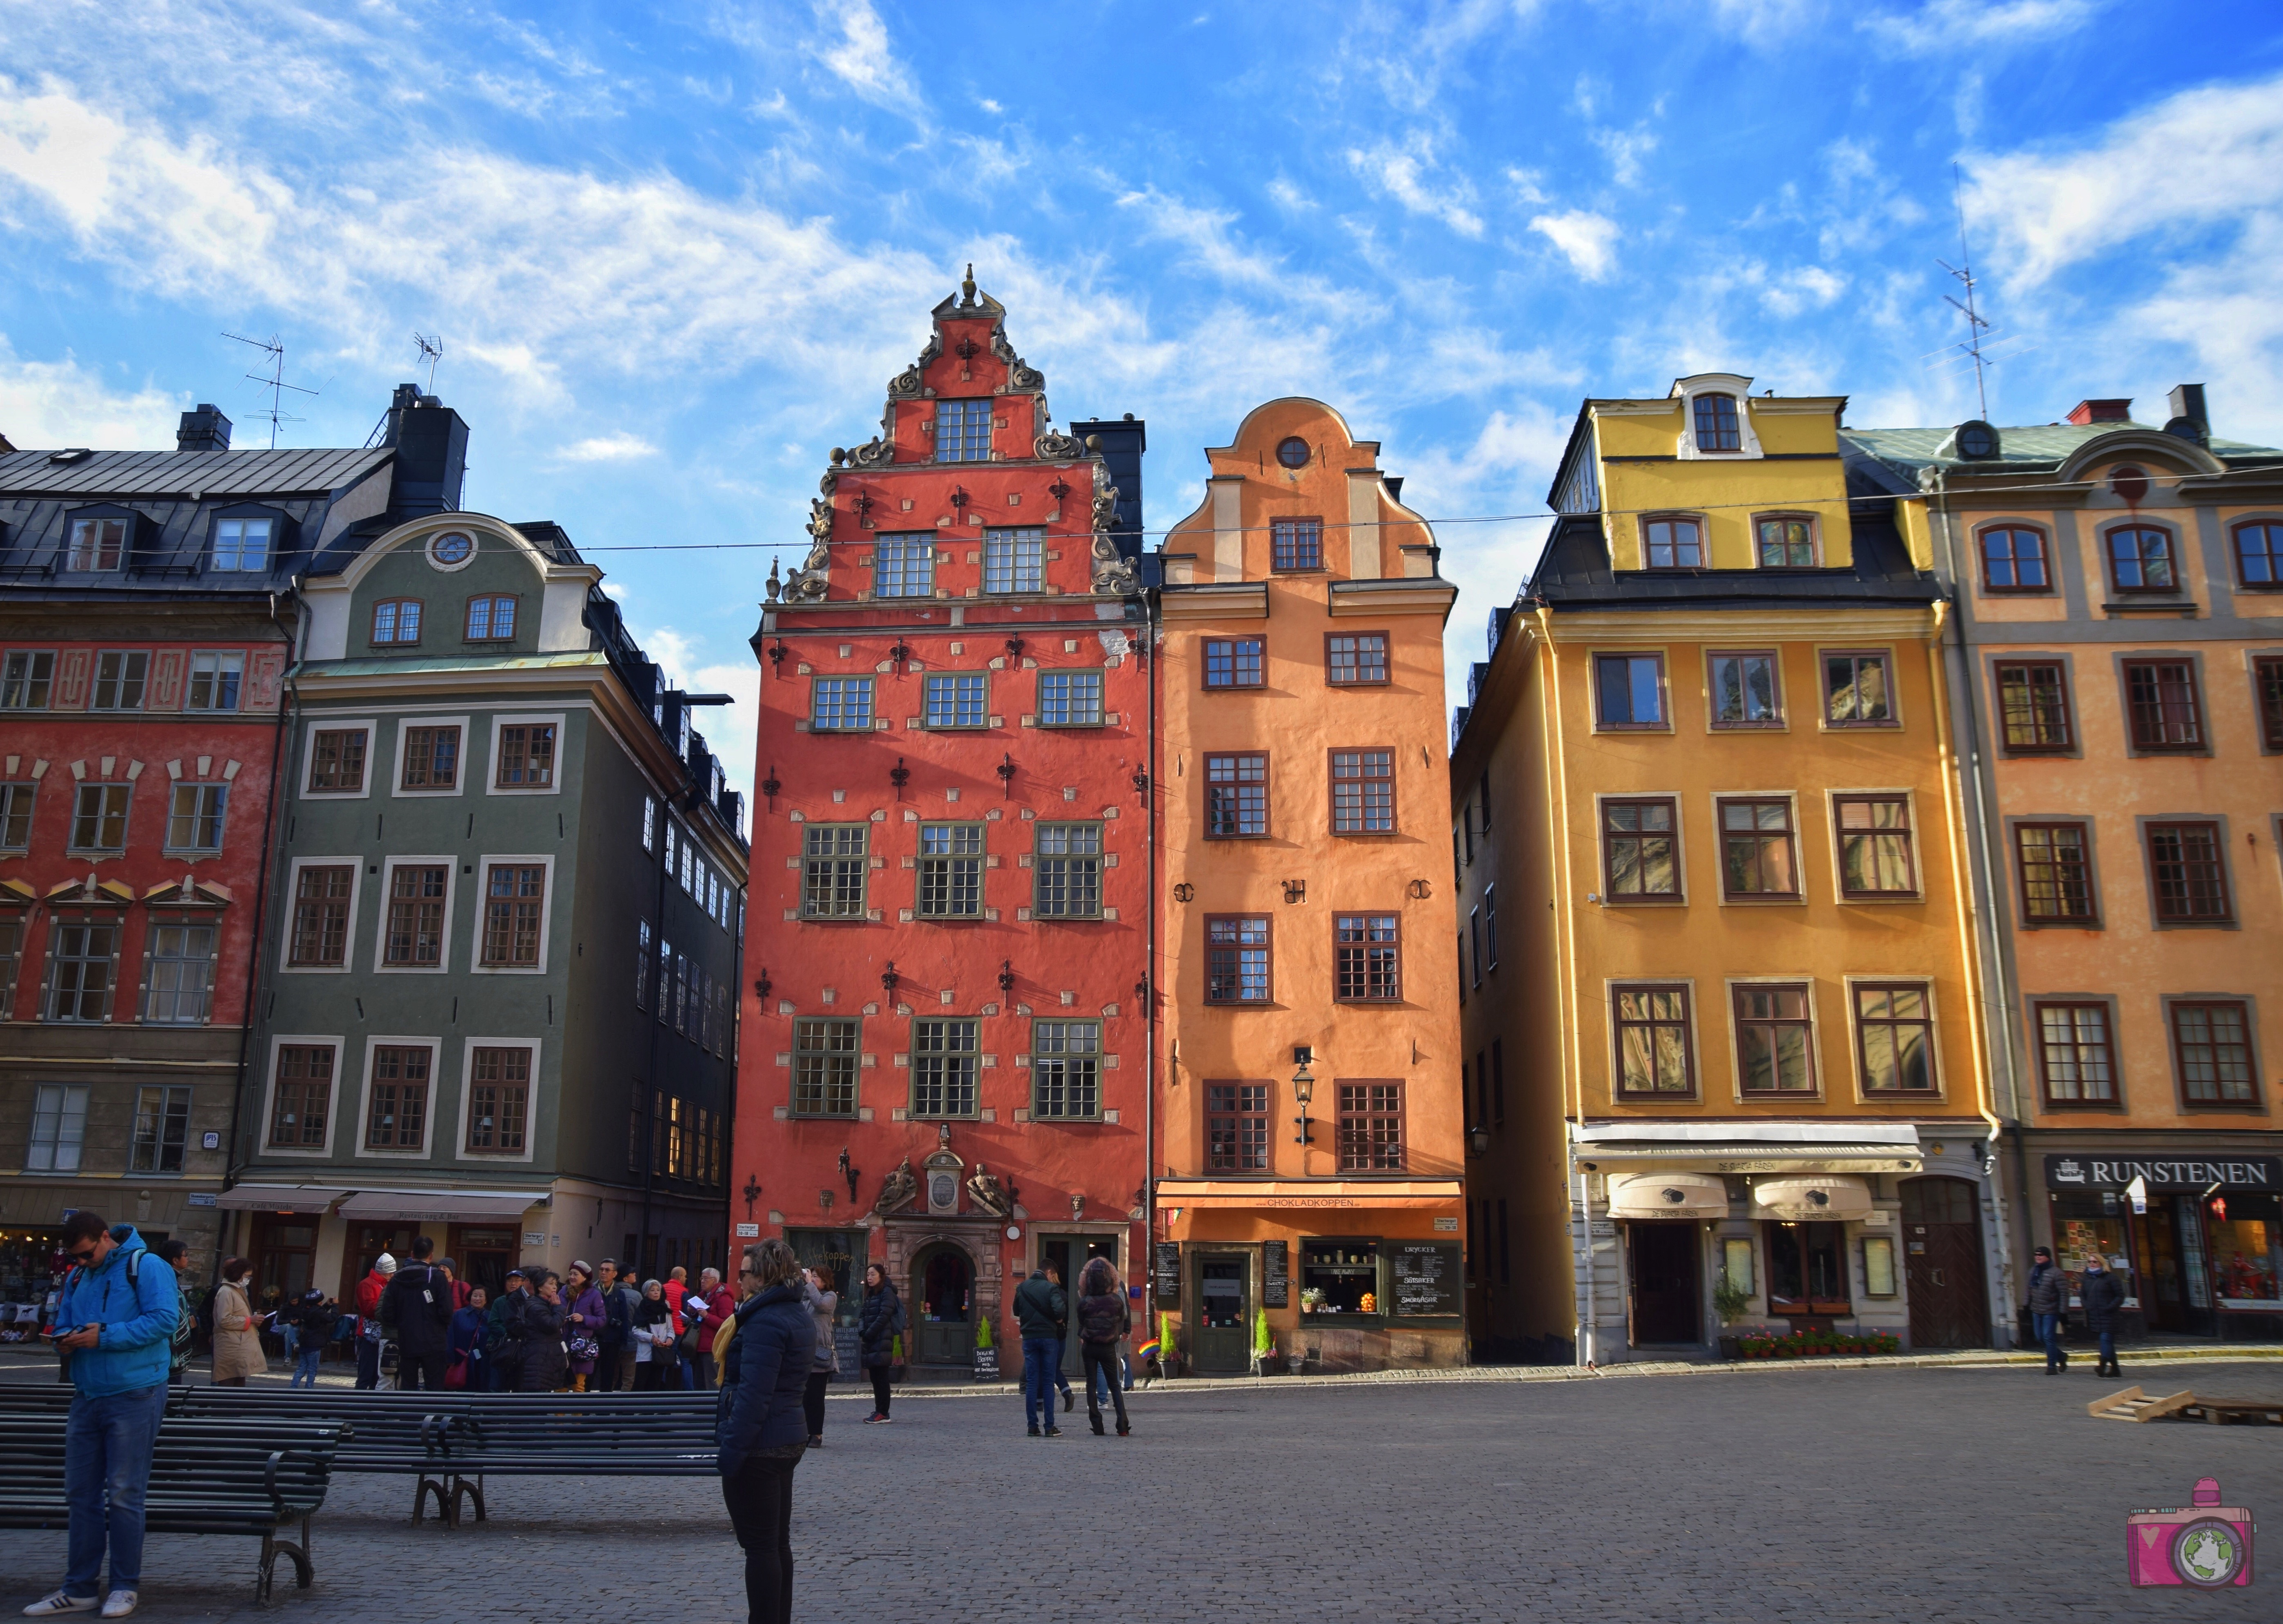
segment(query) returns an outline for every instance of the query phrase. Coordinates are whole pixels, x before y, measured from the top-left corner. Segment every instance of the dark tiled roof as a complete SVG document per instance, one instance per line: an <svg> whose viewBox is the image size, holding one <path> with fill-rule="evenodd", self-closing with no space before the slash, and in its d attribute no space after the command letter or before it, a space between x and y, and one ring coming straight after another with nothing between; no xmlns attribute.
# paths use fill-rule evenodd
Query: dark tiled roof
<svg viewBox="0 0 2283 1624"><path fill-rule="evenodd" d="M1913 471L1927 466L1964 467L1993 472L2030 472L2058 465L2087 441L2120 431L2162 433L2161 426L2109 419L2079 426L2069 423L1999 427L1999 454L1994 458L1969 460L1955 456L1952 444L1955 427L1845 428L1840 431L1842 441L1895 468ZM2205 447L2224 464L2283 459L2283 449L2213 437Z"/></svg>
<svg viewBox="0 0 2283 1624"><path fill-rule="evenodd" d="M576 564L583 562L565 531L551 519L534 521L517 521L511 527L554 561L560 564Z"/></svg>
<svg viewBox="0 0 2283 1624"><path fill-rule="evenodd" d="M1884 606L1930 603L1942 595L1931 574L1914 569L1890 515L1853 514L1854 562L1852 568L1788 571L1719 569L1614 571L1597 515L1566 515L1557 522L1527 591L1557 610L1581 608L1689 609L1712 607L1778 607L1806 605Z"/></svg>
<svg viewBox="0 0 2283 1624"><path fill-rule="evenodd" d="M138 497L188 497L194 492L209 500L324 493L343 488L395 457L394 449L298 449L214 451L97 451L70 463L53 462L54 450L27 450L0 456L0 496L67 496L89 501Z"/></svg>

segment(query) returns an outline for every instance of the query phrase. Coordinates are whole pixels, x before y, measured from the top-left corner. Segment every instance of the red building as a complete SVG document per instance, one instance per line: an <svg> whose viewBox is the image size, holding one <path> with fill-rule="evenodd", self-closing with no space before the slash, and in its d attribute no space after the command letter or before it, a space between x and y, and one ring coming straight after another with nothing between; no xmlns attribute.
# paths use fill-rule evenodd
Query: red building
<svg viewBox="0 0 2283 1624"><path fill-rule="evenodd" d="M732 1188L738 1237L779 1234L840 1276L845 1321L853 1323L864 1261L881 1261L906 1300L913 1363L970 1365L980 1318L1003 1346L1012 1277L1051 1257L1065 1269L1104 1254L1138 1284L1149 1160L1149 701L1138 533L1142 426L1130 418L1052 430L1042 377L1010 347L1001 307L970 277L932 312L932 333L914 365L892 380L880 435L854 451L834 450L812 511L806 561L781 589L774 568L756 647L762 675L744 1017Z"/></svg>

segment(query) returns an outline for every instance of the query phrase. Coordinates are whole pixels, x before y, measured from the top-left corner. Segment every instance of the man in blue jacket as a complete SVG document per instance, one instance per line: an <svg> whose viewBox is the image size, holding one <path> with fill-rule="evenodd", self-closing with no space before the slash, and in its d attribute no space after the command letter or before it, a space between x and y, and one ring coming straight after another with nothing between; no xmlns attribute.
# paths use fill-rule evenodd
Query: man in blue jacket
<svg viewBox="0 0 2283 1624"><path fill-rule="evenodd" d="M67 1573L59 1590L24 1609L27 1616L43 1617L95 1609L107 1542L112 1586L100 1616L123 1619L136 1609L144 1532L144 1499L167 1394L171 1342L180 1315L174 1270L146 1249L131 1225L107 1228L100 1215L82 1208L66 1220L63 1247L74 1264L62 1288L52 1333L67 1361L74 1392L66 1430Z"/></svg>

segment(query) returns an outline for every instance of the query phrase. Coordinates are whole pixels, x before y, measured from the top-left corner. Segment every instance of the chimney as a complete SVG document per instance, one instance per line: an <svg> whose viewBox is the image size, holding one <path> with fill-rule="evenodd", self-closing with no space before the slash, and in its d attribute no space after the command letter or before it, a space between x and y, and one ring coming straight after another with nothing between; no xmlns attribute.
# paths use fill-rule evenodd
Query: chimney
<svg viewBox="0 0 2283 1624"><path fill-rule="evenodd" d="M1070 433L1082 442L1097 436L1111 484L1118 491L1113 539L1123 557L1137 558L1142 550L1142 463L1146 447L1146 423L1127 413L1118 419L1095 419L1071 423Z"/></svg>
<svg viewBox="0 0 2283 1624"><path fill-rule="evenodd" d="M2209 440L2209 426L2203 384L2183 384L2170 390L2169 402L2171 419L2166 426L2170 432L2181 433L2185 428L2192 427L2193 432L2184 435L2201 444Z"/></svg>
<svg viewBox="0 0 2283 1624"><path fill-rule="evenodd" d="M213 403L199 403L194 410L182 413L177 433L177 452L197 452L226 451L230 448L231 423Z"/></svg>
<svg viewBox="0 0 2283 1624"><path fill-rule="evenodd" d="M416 385L403 383L393 391L384 443L396 450L390 510L399 517L460 510L469 428L458 414L434 396L422 394Z"/></svg>
<svg viewBox="0 0 2283 1624"><path fill-rule="evenodd" d="M2125 422L2130 420L2131 398L2120 399L2089 399L2082 401L2068 414L2068 421L2073 425L2083 426L2102 422Z"/></svg>

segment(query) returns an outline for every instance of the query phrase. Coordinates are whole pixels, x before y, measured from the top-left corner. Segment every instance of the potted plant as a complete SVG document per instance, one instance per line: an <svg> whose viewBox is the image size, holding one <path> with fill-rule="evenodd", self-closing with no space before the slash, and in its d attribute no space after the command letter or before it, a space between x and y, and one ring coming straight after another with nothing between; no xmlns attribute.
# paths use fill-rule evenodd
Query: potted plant
<svg viewBox="0 0 2283 1624"><path fill-rule="evenodd" d="M1327 1298L1325 1291L1320 1287L1305 1287L1301 1293L1301 1306L1303 1313L1314 1314L1322 1312L1326 1305Z"/></svg>
<svg viewBox="0 0 2283 1624"><path fill-rule="evenodd" d="M1716 1284L1712 1294L1713 1307L1723 1328L1732 1325L1743 1316L1750 1301L1749 1294L1738 1285L1724 1269ZM1723 1335L1718 1339L1718 1348L1723 1358L1732 1360L1739 1358L1741 1338L1732 1335Z"/></svg>

